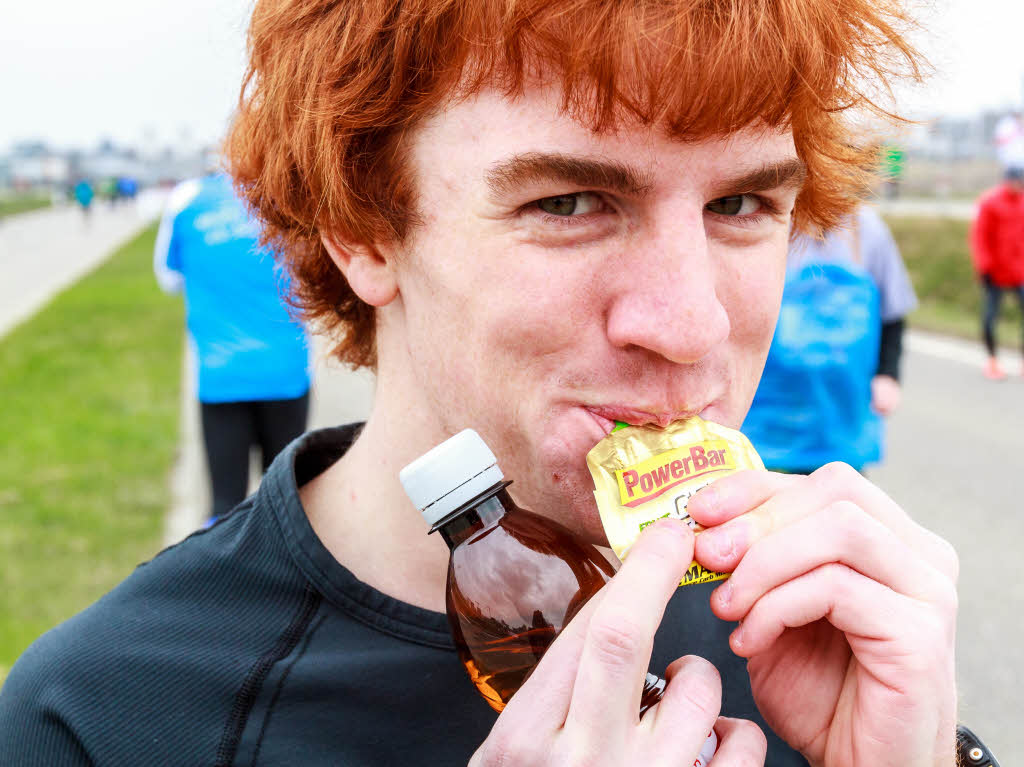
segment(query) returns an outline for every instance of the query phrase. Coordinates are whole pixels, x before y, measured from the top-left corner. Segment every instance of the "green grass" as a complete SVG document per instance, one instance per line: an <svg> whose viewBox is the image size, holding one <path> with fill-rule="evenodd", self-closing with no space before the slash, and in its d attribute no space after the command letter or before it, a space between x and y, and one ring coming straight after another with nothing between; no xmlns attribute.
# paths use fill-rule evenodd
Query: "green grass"
<svg viewBox="0 0 1024 767"><path fill-rule="evenodd" d="M980 338L980 317L982 302L982 289L974 273L968 247L969 222L944 218L913 218L894 217L886 219L902 252L921 306L908 319L910 326L976 339ZM1000 343L1019 349L1020 337L1020 315L1016 300L1011 295L1004 295L1002 316L997 331Z"/></svg>
<svg viewBox="0 0 1024 767"><path fill-rule="evenodd" d="M17 195L8 197L0 197L0 219L12 215L50 206L51 202L49 197L30 195Z"/></svg>
<svg viewBox="0 0 1024 767"><path fill-rule="evenodd" d="M90 604L158 550L168 499L168 477L177 445L183 313L180 300L160 294L151 273L151 256L156 227L150 227L115 253L105 264L57 297L37 315L0 341L0 540L0 681L18 655L41 633Z"/></svg>

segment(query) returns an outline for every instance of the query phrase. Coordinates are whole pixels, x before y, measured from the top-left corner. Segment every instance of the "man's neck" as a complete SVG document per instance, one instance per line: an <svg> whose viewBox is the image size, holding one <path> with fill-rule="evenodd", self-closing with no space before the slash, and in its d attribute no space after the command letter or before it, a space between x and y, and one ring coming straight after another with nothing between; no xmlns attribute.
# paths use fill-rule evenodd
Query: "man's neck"
<svg viewBox="0 0 1024 767"><path fill-rule="evenodd" d="M314 531L333 556L363 582L392 597L423 608L444 612L448 549L439 535L428 536L426 523L404 493L398 479L399 470L423 451L407 455L409 442L400 425L391 423L386 414L376 408L358 439L340 460L300 489L300 498Z"/></svg>

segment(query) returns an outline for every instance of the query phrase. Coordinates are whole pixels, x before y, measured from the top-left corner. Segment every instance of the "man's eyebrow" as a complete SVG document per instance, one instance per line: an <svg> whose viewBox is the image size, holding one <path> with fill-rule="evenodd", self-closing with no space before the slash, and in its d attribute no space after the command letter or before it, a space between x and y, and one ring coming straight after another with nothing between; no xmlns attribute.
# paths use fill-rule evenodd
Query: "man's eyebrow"
<svg viewBox="0 0 1024 767"><path fill-rule="evenodd" d="M721 196L725 196L784 187L791 188L800 188L806 179L807 171L805 163L797 157L777 162L765 164L759 168L719 181L715 187L721 190Z"/></svg>
<svg viewBox="0 0 1024 767"><path fill-rule="evenodd" d="M487 171L485 180L492 193L498 196L511 193L518 188L534 182L545 181L563 182L578 187L590 188L613 191L634 196L642 196L652 187L651 182L641 173L615 161L599 160L556 153L537 153L518 154L494 165Z"/></svg>

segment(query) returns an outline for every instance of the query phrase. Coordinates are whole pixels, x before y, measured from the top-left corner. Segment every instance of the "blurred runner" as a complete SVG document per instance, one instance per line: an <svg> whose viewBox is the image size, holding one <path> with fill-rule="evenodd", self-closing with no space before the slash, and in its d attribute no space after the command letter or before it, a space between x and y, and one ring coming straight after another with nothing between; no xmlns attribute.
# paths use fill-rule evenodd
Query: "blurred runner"
<svg viewBox="0 0 1024 767"><path fill-rule="evenodd" d="M1010 168L1024 168L1024 116L1018 109L999 120L995 127L994 138L997 156L1004 171Z"/></svg>
<svg viewBox="0 0 1024 767"><path fill-rule="evenodd" d="M906 155L903 149L893 142L886 142L882 148L882 176L884 187L884 192L887 199L895 199L899 198L901 181L904 170Z"/></svg>
<svg viewBox="0 0 1024 767"><path fill-rule="evenodd" d="M1005 379L1006 374L998 362L995 331L1003 293L1009 291L1016 294L1022 313L1022 333L1024 333L1024 165L1007 169L1004 182L981 197L970 237L973 262L984 289L984 304L982 320L984 342L988 355L984 370L985 377L995 380Z"/></svg>
<svg viewBox="0 0 1024 767"><path fill-rule="evenodd" d="M743 428L770 469L805 475L832 461L842 461L859 470L882 459L884 447L884 417L894 412L901 402L900 364L905 316L916 307L917 300L899 250L886 224L874 209L862 206L845 228L829 232L822 241L802 236L791 245L781 311L764 372Z"/></svg>
<svg viewBox="0 0 1024 767"><path fill-rule="evenodd" d="M154 266L158 282L166 292L185 292L188 332L197 363L198 379L196 388L201 407L202 429L212 487L212 518L223 515L245 498L248 483L250 446L260 447L264 471L289 442L306 430L310 381L308 344L304 328L290 317L281 297L282 284L271 253L258 247L259 229L233 191L229 178L221 173L183 182L172 192L159 229L154 256Z"/></svg>
<svg viewBox="0 0 1024 767"><path fill-rule="evenodd" d="M117 192L118 198L128 200L134 200L138 191L138 182L134 177L128 176L122 176L117 179Z"/></svg>
<svg viewBox="0 0 1024 767"><path fill-rule="evenodd" d="M108 202L112 207L118 199L118 185L116 177L110 176L102 180L99 187L99 192L102 198Z"/></svg>
<svg viewBox="0 0 1024 767"><path fill-rule="evenodd" d="M74 198L81 208L84 216L88 219L94 195L93 187L89 181L83 178L76 183L73 189Z"/></svg>

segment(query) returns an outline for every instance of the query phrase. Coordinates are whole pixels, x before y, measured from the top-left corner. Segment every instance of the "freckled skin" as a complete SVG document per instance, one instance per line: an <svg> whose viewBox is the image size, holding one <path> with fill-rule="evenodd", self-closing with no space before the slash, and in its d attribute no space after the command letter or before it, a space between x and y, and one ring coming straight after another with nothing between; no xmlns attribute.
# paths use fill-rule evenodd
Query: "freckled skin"
<svg viewBox="0 0 1024 767"><path fill-rule="evenodd" d="M495 451L520 503L556 518L594 540L602 540L585 454L605 433L585 408L600 405L629 406L656 413L697 413L737 428L752 398L771 338L781 293L794 189L776 194L780 214L762 215L756 225L709 213L705 206L721 192L715 184L744 170L795 157L790 135L751 130L727 138L696 144L676 141L657 130L632 126L616 134L596 134L558 112L556 96L534 90L514 104L488 91L427 121L413 139L408 158L418 181L419 212L423 223L402 246L395 272L399 299L379 309L380 376L388 396L418 414L419 442L426 448L468 425L478 430ZM599 211L560 220L537 209L538 198L592 191L558 181L540 181L496 197L485 182L488 169L514 154L548 152L617 162L635 169L651 182L644 197L597 192L589 201Z"/></svg>

